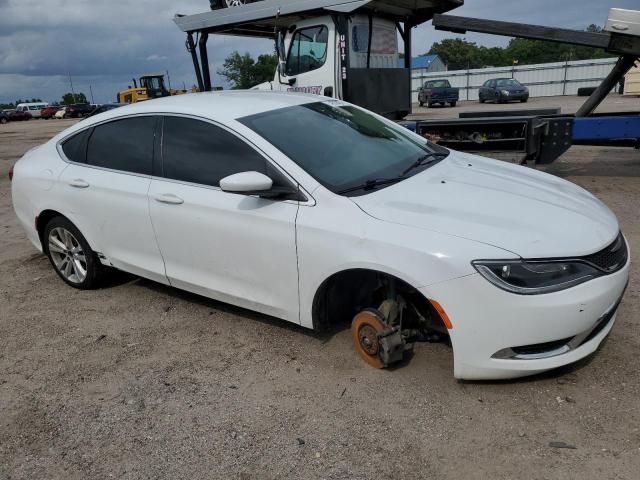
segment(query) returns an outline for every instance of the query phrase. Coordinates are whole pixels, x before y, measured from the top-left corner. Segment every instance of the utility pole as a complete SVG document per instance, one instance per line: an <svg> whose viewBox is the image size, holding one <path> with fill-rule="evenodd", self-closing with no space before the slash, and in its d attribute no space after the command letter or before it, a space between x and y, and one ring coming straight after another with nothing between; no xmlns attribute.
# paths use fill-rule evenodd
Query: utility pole
<svg viewBox="0 0 640 480"><path fill-rule="evenodd" d="M89 87L90 89L91 103L94 104L95 104L94 99L93 93L92 91L92 87L90 83Z"/></svg>
<svg viewBox="0 0 640 480"><path fill-rule="evenodd" d="M69 71L69 78L70 82L71 90L73 101L73 103L76 103L76 98L72 81L71 73Z"/></svg>
<svg viewBox="0 0 640 480"><path fill-rule="evenodd" d="M168 88L170 92L171 90L171 84L170 75L168 70L166 70L167 77L168 83Z"/></svg>

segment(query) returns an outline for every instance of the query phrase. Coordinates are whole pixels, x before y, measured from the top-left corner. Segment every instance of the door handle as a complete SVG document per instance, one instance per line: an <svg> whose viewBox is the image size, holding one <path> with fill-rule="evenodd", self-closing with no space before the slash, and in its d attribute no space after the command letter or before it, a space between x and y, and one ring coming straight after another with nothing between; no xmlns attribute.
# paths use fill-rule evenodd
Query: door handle
<svg viewBox="0 0 640 480"><path fill-rule="evenodd" d="M172 194L161 194L154 196L155 200L161 203L169 204L174 205L179 205L184 203L183 199Z"/></svg>
<svg viewBox="0 0 640 480"><path fill-rule="evenodd" d="M82 189L90 187L89 183L84 180L80 179L74 179L69 182L69 186Z"/></svg>

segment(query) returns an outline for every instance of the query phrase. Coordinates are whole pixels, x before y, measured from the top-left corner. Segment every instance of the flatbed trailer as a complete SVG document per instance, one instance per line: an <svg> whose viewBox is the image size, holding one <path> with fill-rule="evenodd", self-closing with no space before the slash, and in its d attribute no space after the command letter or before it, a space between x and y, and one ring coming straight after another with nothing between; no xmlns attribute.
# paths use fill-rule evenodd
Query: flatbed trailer
<svg viewBox="0 0 640 480"><path fill-rule="evenodd" d="M471 151L510 151L521 154L522 163L529 160L542 164L551 163L574 144L591 145L632 146L640 149L640 112L629 112L614 114L593 114L597 107L640 58L640 11L617 9L610 9L609 17L604 32L586 32L566 29L438 14L434 16L433 24L436 29L462 33L467 31L574 44L599 48L618 55L619 59L612 70L574 115L521 110L513 117L506 112L501 116L493 112L483 117L440 120L420 120L405 126L415 129L419 134L438 136L443 144L460 150Z"/></svg>

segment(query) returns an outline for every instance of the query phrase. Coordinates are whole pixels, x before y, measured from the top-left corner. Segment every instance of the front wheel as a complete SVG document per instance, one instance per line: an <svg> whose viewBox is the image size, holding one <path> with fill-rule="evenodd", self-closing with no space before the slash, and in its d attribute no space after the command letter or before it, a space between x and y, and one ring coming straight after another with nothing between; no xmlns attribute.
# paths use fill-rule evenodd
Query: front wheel
<svg viewBox="0 0 640 480"><path fill-rule="evenodd" d="M9 121L6 118L2 117L1 119L0 117L0 124L5 124Z"/></svg>
<svg viewBox="0 0 640 480"><path fill-rule="evenodd" d="M52 218L45 228L43 239L43 248L56 272L64 282L75 288L85 290L97 288L100 282L104 269L95 253L79 230L66 218L61 216Z"/></svg>
<svg viewBox="0 0 640 480"><path fill-rule="evenodd" d="M520 100L521 102L522 103L526 103L528 100L528 98L524 98Z"/></svg>
<svg viewBox="0 0 640 480"><path fill-rule="evenodd" d="M453 102L450 102L451 107L455 107L457 103L456 101L451 101Z"/></svg>

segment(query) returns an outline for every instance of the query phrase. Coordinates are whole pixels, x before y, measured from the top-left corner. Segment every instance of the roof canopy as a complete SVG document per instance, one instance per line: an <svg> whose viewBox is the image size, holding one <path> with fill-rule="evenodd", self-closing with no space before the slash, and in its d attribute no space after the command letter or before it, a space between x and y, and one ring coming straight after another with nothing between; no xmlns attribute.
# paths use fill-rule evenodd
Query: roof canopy
<svg viewBox="0 0 640 480"><path fill-rule="evenodd" d="M254 37L272 37L276 26L280 28L292 25L304 18L335 13L370 13L402 22L410 21L414 26L429 20L436 14L449 11L463 4L465 0L286 0L264 0L237 7L225 8L188 16L176 15L174 21L183 32L202 32Z"/></svg>

